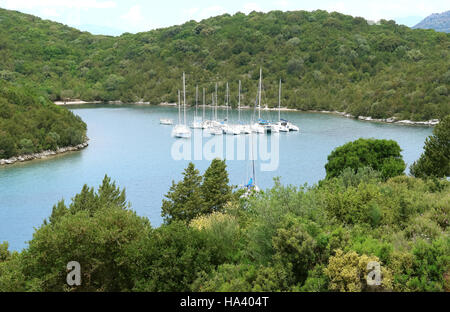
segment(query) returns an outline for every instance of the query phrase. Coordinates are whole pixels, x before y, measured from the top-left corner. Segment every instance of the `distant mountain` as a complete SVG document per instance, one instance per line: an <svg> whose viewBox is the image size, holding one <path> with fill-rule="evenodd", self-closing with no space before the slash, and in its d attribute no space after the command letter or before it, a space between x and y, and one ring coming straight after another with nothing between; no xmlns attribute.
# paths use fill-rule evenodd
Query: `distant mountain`
<svg viewBox="0 0 450 312"><path fill-rule="evenodd" d="M443 13L438 14L440 13L433 14L424 19L424 20L412 28L425 29L433 29L437 31L442 32L450 33L450 10Z"/></svg>

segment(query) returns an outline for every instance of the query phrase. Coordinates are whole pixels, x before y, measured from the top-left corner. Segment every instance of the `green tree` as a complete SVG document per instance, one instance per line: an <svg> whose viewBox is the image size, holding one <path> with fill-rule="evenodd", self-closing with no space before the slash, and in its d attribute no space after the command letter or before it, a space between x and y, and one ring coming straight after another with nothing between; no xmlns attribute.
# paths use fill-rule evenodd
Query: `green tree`
<svg viewBox="0 0 450 312"><path fill-rule="evenodd" d="M82 270L82 285L74 289L78 291L123 291L130 290L133 286L133 281L128 273L128 265L121 256L128 244L145 236L149 229L149 224L147 219L136 216L134 212L122 209L111 203L108 208L101 208L91 215L88 211L80 211L73 214L67 214L60 218L56 223L44 225L35 232L33 239L29 244L29 248L23 253L23 272L25 276L30 277L30 291L64 291L69 289L65 280L67 272L65 268L68 262L75 261L80 263Z"/></svg>
<svg viewBox="0 0 450 312"><path fill-rule="evenodd" d="M347 167L357 171L361 168L368 167L380 172L383 178L386 179L403 174L406 166L402 158L400 147L397 142L390 140L364 139L361 138L353 142L350 142L342 146L335 149L328 157L328 162L325 166L327 179L339 176Z"/></svg>
<svg viewBox="0 0 450 312"><path fill-rule="evenodd" d="M151 229L147 218L138 217L133 211L124 208L122 196L106 176L104 182L97 193L86 187L81 191L85 195L76 196L69 208L65 207L64 203L60 202L53 211L50 223L45 222L34 234L28 248L21 255L21 272L26 278L28 291L124 291L131 290L134 285L124 253L128 245L135 241L146 238ZM66 264L72 260L81 263L82 285L71 289L66 283ZM81 200L89 197L90 201Z"/></svg>
<svg viewBox="0 0 450 312"><path fill-rule="evenodd" d="M285 267L289 267L292 271L297 282L302 282L306 279L309 270L313 268L320 258L320 249L316 241L308 231L308 227L313 229L315 225L307 224L300 219L293 218L289 215L281 224L276 235L272 240L275 251L274 259L279 262L284 264Z"/></svg>
<svg viewBox="0 0 450 312"><path fill-rule="evenodd" d="M16 151L16 147L13 138L12 138L8 135L4 133L0 133L0 158L9 158L15 155Z"/></svg>
<svg viewBox="0 0 450 312"><path fill-rule="evenodd" d="M211 260L214 256L208 243L207 236L201 232L189 226L181 221L174 221L169 224L165 224L155 230L143 240L137 241L129 246L126 257L129 262L136 264L133 268L135 284L134 291L148 291L152 292L159 291L165 292L182 291L189 291L192 284L200 272L208 272L218 263L213 263Z"/></svg>
<svg viewBox="0 0 450 312"><path fill-rule="evenodd" d="M450 176L450 115L447 115L435 128L433 131L433 135L427 138L425 143L424 152L421 156L411 167L411 174L416 177L421 177L434 176L439 178L448 177Z"/></svg>
<svg viewBox="0 0 450 312"><path fill-rule="evenodd" d="M210 166L205 172L203 178L203 182L200 189L206 213L218 212L222 211L226 203L232 199L232 188L229 184L228 171L227 173L225 160L221 160L216 158L212 161Z"/></svg>
<svg viewBox="0 0 450 312"><path fill-rule="evenodd" d="M169 223L176 220L181 220L189 223L191 220L204 213L204 203L201 194L201 186L202 178L192 162L188 166L183 173L183 180L177 183L173 181L170 189L162 203L162 215L166 223Z"/></svg>
<svg viewBox="0 0 450 312"><path fill-rule="evenodd" d="M0 262L2 262L6 261L10 258L11 254L8 249L9 248L9 244L6 242L4 242L0 244Z"/></svg>

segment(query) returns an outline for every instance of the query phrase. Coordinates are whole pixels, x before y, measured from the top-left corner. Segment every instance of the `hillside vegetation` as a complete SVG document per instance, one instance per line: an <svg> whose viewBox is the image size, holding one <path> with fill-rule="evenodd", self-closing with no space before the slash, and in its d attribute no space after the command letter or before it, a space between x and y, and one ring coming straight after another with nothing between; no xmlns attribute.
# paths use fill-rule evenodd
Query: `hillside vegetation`
<svg viewBox="0 0 450 312"><path fill-rule="evenodd" d="M191 164L184 174L184 179L172 187L167 196L176 213L159 228L151 227L148 219L138 216L129 208L124 192L106 177L98 191L86 186L67 205L63 200L54 206L51 216L35 232L27 248L20 252L9 252L7 243L0 244L0 291L234 291L308 291L312 292L327 291L450 291L450 256L449 215L450 183L446 180L424 180L403 176L392 178L385 182L379 179L380 174L370 168L361 169L356 173L348 168L338 177L323 181L320 186L306 187L282 186L277 180L273 188L249 198L239 198L240 192L233 194L225 204L213 205L211 194L202 192L199 197L194 190L208 183L208 171L202 178ZM75 260L81 264L81 286L69 287L66 282L67 263ZM368 263L373 261L381 265L381 286L372 286L367 284ZM225 186L227 179L225 167L213 169L224 173L219 184Z"/></svg>
<svg viewBox="0 0 450 312"><path fill-rule="evenodd" d="M64 108L59 107L52 103L46 98L22 86L0 81L0 159L8 158L19 155L24 155L47 150L55 150L59 147L75 146L86 141L86 125L80 118Z"/></svg>
<svg viewBox="0 0 450 312"><path fill-rule="evenodd" d="M283 104L293 108L348 111L354 115L372 116L377 118L396 116L403 119L422 120L442 117L450 113L449 96L450 70L449 35L429 30L413 30L405 26L396 25L393 21L381 21L380 25L369 25L365 19L321 11L274 12L230 15L226 14L199 22L191 21L182 25L136 34L125 34L119 37L97 36L32 16L0 9L0 79L36 86L39 93L53 100L65 98L80 98L86 100L110 100L137 101L143 99L152 103L175 102L183 70L188 74L188 102L193 102L195 84L206 88L208 93L213 92L214 83L219 82L219 99L223 104L225 82L231 82L232 104L236 104L238 79L243 81L243 104L251 105L255 100L259 67L263 66L264 84L264 101L270 106L277 102L277 80L283 79Z"/></svg>

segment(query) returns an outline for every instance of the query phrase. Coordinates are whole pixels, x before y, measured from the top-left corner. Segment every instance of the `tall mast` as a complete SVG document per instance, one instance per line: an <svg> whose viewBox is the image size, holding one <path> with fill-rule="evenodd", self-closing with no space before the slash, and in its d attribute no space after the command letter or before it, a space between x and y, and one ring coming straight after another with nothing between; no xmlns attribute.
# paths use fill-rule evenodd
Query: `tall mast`
<svg viewBox="0 0 450 312"><path fill-rule="evenodd" d="M258 116L260 120L261 117L261 98L262 82L262 68L260 68L260 74L259 91L259 95Z"/></svg>
<svg viewBox="0 0 450 312"><path fill-rule="evenodd" d="M178 118L178 124L181 124L181 100L180 91L178 88L178 113L179 111Z"/></svg>
<svg viewBox="0 0 450 312"><path fill-rule="evenodd" d="M215 89L215 120L217 120L217 116L218 100L218 96L217 98L218 94L217 95L218 91L218 86L216 82Z"/></svg>
<svg viewBox="0 0 450 312"><path fill-rule="evenodd" d="M185 81L185 74L183 71L183 95L184 111L184 125L186 125L186 98Z"/></svg>
<svg viewBox="0 0 450 312"><path fill-rule="evenodd" d="M202 121L206 120L205 119L205 102L206 98L205 93L205 88L203 88L203 112Z"/></svg>
<svg viewBox="0 0 450 312"><path fill-rule="evenodd" d="M211 120L214 120L214 93L211 93Z"/></svg>
<svg viewBox="0 0 450 312"><path fill-rule="evenodd" d="M211 105L211 120L214 120L214 116L215 118L214 113L214 95L212 92L211 97L212 100Z"/></svg>
<svg viewBox="0 0 450 312"><path fill-rule="evenodd" d="M238 119L240 123L240 109L241 93L241 82L239 79L239 89L238 104Z"/></svg>
<svg viewBox="0 0 450 312"><path fill-rule="evenodd" d="M196 87L196 104L195 117L197 117L198 111L198 84Z"/></svg>
<svg viewBox="0 0 450 312"><path fill-rule="evenodd" d="M253 183L256 187L256 182L255 165L255 159L253 143L253 133L250 134L250 140L251 144L250 145L251 153L252 167L252 171Z"/></svg>
<svg viewBox="0 0 450 312"><path fill-rule="evenodd" d="M279 87L279 108L278 112L279 114L278 113L279 117L279 121L281 121L281 83L282 83L280 78Z"/></svg>
<svg viewBox="0 0 450 312"><path fill-rule="evenodd" d="M227 81L226 90L226 117L227 123L229 118L229 113L227 112L229 112L228 108L229 104L229 86Z"/></svg>

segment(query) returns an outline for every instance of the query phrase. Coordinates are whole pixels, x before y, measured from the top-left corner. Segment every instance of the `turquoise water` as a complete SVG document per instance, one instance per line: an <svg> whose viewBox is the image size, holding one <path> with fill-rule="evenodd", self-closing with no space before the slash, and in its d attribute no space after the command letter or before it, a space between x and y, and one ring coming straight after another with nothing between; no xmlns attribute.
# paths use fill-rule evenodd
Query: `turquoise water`
<svg viewBox="0 0 450 312"><path fill-rule="evenodd" d="M132 207L139 215L148 217L153 226L161 225L160 208L163 197L170 187L172 179L178 180L189 161L185 160L173 160L171 152L175 139L171 137L171 127L159 125L159 117L168 117L177 120L177 109L172 107L155 107L126 105L116 106L95 106L75 106L70 108L88 124L89 147L82 151L60 156L47 160L39 160L0 168L0 241L9 241L12 250L21 250L32 237L33 232L51 213L52 207L58 200L65 199L68 203L74 195L79 192L84 184L97 187L107 173L122 187L126 187L128 200L132 203ZM361 137L372 138L395 139L400 145L404 159L409 165L419 157L422 151L425 138L432 133L432 128L382 124L358 121L327 114L289 112L282 115L300 126L301 133L279 133L279 166L274 172L261 172L257 165L257 184L264 189L273 185L273 178L279 176L284 184L301 185L305 183L314 184L325 176L324 166L331 151L338 146ZM248 175L249 161L228 160L227 164L231 182L236 185L245 183ZM193 162L202 172L207 168L209 161L201 160ZM270 117L263 113L264 118L277 118L277 114L272 112ZM189 110L187 119L192 120L193 110ZM250 112L243 112L243 118L249 119ZM231 118L236 118L236 112L232 112ZM220 110L219 115L224 116L224 112ZM232 137L231 141L239 138ZM208 109L207 116L211 116Z"/></svg>

